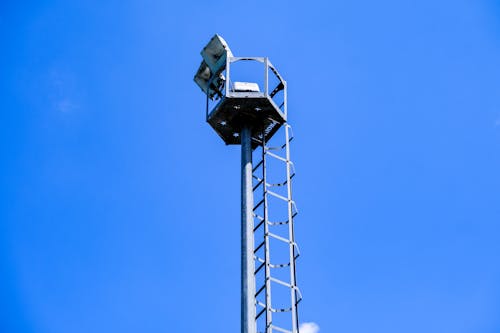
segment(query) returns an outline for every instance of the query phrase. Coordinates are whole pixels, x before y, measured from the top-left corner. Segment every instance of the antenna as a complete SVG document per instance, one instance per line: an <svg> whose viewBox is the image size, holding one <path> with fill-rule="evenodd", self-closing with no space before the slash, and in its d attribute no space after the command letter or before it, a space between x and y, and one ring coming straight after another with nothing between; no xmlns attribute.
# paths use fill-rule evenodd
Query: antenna
<svg viewBox="0 0 500 333"><path fill-rule="evenodd" d="M299 333L297 306L302 297L296 281L296 261L300 254L294 235L294 219L298 211L292 197L292 179L295 175L294 166L290 158L290 143L293 138L292 128L287 122L287 84L267 57L234 57L225 40L216 34L201 51L203 60L193 79L206 95L206 120L227 145L241 145L241 333ZM231 77L250 77L256 81L232 81ZM254 70L244 71L243 64L257 65ZM283 134L281 142L276 143L278 132Z"/></svg>

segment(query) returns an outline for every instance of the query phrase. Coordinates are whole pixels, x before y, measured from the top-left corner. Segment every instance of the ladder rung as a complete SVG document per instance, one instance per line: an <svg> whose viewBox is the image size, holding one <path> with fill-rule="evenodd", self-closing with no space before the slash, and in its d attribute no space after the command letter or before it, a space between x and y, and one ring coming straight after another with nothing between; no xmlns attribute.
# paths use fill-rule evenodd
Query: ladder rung
<svg viewBox="0 0 500 333"><path fill-rule="evenodd" d="M254 251L254 255L263 245L264 247L265 241L261 242L263 243L259 243L261 244L257 246Z"/></svg>
<svg viewBox="0 0 500 333"><path fill-rule="evenodd" d="M254 211L265 201L264 198L255 206L254 207L253 209Z"/></svg>
<svg viewBox="0 0 500 333"><path fill-rule="evenodd" d="M255 297L256 297L265 289L266 285L264 285L266 284L262 285L261 289L260 287L259 290L256 292Z"/></svg>
<svg viewBox="0 0 500 333"><path fill-rule="evenodd" d="M268 224L272 226L279 225L285 225L289 223L289 221L287 220L285 221L274 222L268 221ZM293 215L292 216L293 218Z"/></svg>
<svg viewBox="0 0 500 333"><path fill-rule="evenodd" d="M265 192L277 198L287 202L291 200L281 195L269 190L268 190Z"/></svg>
<svg viewBox="0 0 500 333"><path fill-rule="evenodd" d="M260 221L262 221L265 219L263 217L255 213L252 215Z"/></svg>
<svg viewBox="0 0 500 333"><path fill-rule="evenodd" d="M290 266L290 263L286 263L284 264L269 264L269 267L274 268L281 268Z"/></svg>
<svg viewBox="0 0 500 333"><path fill-rule="evenodd" d="M288 180L283 181L285 182L277 183L267 183L266 181L266 186L271 187L278 187L286 185L288 182ZM292 176L289 178L292 179Z"/></svg>
<svg viewBox="0 0 500 333"><path fill-rule="evenodd" d="M273 277L269 277L270 280L284 286L290 288L294 288L291 286L292 285L283 281Z"/></svg>
<svg viewBox="0 0 500 333"><path fill-rule="evenodd" d="M261 263L261 265L259 265L259 266L254 272L254 274L257 274L265 265L265 263Z"/></svg>
<svg viewBox="0 0 500 333"><path fill-rule="evenodd" d="M285 145L279 146L266 146L265 149L266 152L272 150L282 150L285 146L286 148L286 143Z"/></svg>
<svg viewBox="0 0 500 333"><path fill-rule="evenodd" d="M258 223L253 230L255 233L256 229L257 231L259 227L262 226L265 221L264 220L260 220L262 221Z"/></svg>
<svg viewBox="0 0 500 333"><path fill-rule="evenodd" d="M289 138L288 143L289 143L295 138L293 136ZM281 149L285 148L287 144L286 143L282 145L281 148Z"/></svg>
<svg viewBox="0 0 500 333"><path fill-rule="evenodd" d="M277 312L290 312L292 309L292 307L288 308L282 308L274 309L276 308L271 308L271 311L276 313Z"/></svg>
<svg viewBox="0 0 500 333"><path fill-rule="evenodd" d="M265 260L255 255L254 254L254 259L262 263L265 263Z"/></svg>
<svg viewBox="0 0 500 333"><path fill-rule="evenodd" d="M257 315L255 318L257 320L266 310L266 308L263 308Z"/></svg>
<svg viewBox="0 0 500 333"><path fill-rule="evenodd" d="M266 304L263 303L259 301L256 301L256 304L264 308L266 308Z"/></svg>
<svg viewBox="0 0 500 333"><path fill-rule="evenodd" d="M284 162L288 162L286 158L280 156L275 154L268 151L268 152L265 153L265 154L277 159L282 161Z"/></svg>
<svg viewBox="0 0 500 333"><path fill-rule="evenodd" d="M279 83L273 90L270 94L269 96L272 98L280 91L284 89L284 84L280 81ZM284 106L284 102L283 102L280 107L280 109L283 104Z"/></svg>
<svg viewBox="0 0 500 333"><path fill-rule="evenodd" d="M284 333L292 333L292 331L287 330L277 326L273 325L272 325L269 327L273 330L276 330L281 332Z"/></svg>
<svg viewBox="0 0 500 333"><path fill-rule="evenodd" d="M253 191L254 191L263 183L263 179L259 180L257 184L253 187Z"/></svg>
<svg viewBox="0 0 500 333"><path fill-rule="evenodd" d="M260 162L256 164L252 170L252 173L256 171L263 163L263 160L260 161Z"/></svg>
<svg viewBox="0 0 500 333"><path fill-rule="evenodd" d="M285 182L279 183L267 183L266 181L266 186L270 187L283 186L287 184L288 184L288 180L283 181ZM295 175L295 173L292 173L290 176L290 181Z"/></svg>
<svg viewBox="0 0 500 333"><path fill-rule="evenodd" d="M292 243L291 240L285 238L270 232L269 231L266 235L281 241L286 243L288 244Z"/></svg>

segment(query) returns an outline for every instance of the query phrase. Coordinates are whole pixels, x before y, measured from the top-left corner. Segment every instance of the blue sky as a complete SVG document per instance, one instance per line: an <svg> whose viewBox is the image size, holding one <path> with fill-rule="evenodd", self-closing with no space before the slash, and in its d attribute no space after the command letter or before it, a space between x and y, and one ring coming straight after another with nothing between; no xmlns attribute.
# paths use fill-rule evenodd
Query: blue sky
<svg viewBox="0 0 500 333"><path fill-rule="evenodd" d="M500 8L498 1L225 1L215 2L121 1L74 1L4 2L0 6L1 70L0 91L0 331L17 333L110 332L237 332L239 325L239 148L225 146L204 120L204 96L191 79L200 62L199 50L215 32L224 36L237 56L268 56L289 83L289 119L296 136L291 152L297 171L293 190L300 212L295 226L302 255L298 263L298 281L304 295L300 316L302 321L318 323L321 332L356 333L491 333L500 331Z"/></svg>

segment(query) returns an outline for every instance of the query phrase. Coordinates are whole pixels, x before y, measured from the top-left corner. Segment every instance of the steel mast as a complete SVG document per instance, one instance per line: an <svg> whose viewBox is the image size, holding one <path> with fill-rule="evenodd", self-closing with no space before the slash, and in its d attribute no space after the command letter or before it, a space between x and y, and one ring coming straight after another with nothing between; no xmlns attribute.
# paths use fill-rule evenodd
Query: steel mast
<svg viewBox="0 0 500 333"><path fill-rule="evenodd" d="M294 219L297 214L296 205L292 198L292 179L295 173L290 157L290 143L293 138L290 126L287 122L287 83L266 57L234 57L225 41L216 34L201 51L203 59L194 79L206 95L206 120L227 145L241 144L241 333L275 333L299 333L298 304L302 298L296 282L296 262L299 252L294 233ZM262 66L262 74L257 82L239 81L240 74L238 65L251 62ZM282 133L282 141L276 145L273 141L278 137L277 133ZM252 163L254 159L258 160L257 164Z"/></svg>

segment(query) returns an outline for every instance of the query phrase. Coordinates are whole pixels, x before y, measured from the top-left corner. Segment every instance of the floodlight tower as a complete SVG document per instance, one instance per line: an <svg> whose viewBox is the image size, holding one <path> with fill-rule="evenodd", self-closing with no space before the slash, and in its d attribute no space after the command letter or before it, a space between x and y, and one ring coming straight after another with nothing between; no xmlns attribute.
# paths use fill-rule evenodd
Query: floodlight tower
<svg viewBox="0 0 500 333"><path fill-rule="evenodd" d="M206 93L206 120L227 145L241 145L241 333L275 333L299 333L297 307L302 298L296 282L295 262L300 253L294 237L294 221L297 211L292 195L291 180L295 174L293 164L290 159L290 142L293 138L291 128L287 122L287 84L267 57L234 57L223 38L216 34L201 51L203 60L193 80ZM249 72L239 71L238 66L245 63L257 64L261 69ZM243 82L233 78L241 74L257 76L259 82ZM274 145L277 132L284 132L284 142ZM258 156L258 163L252 164L253 156ZM262 92L259 83L264 87Z"/></svg>

